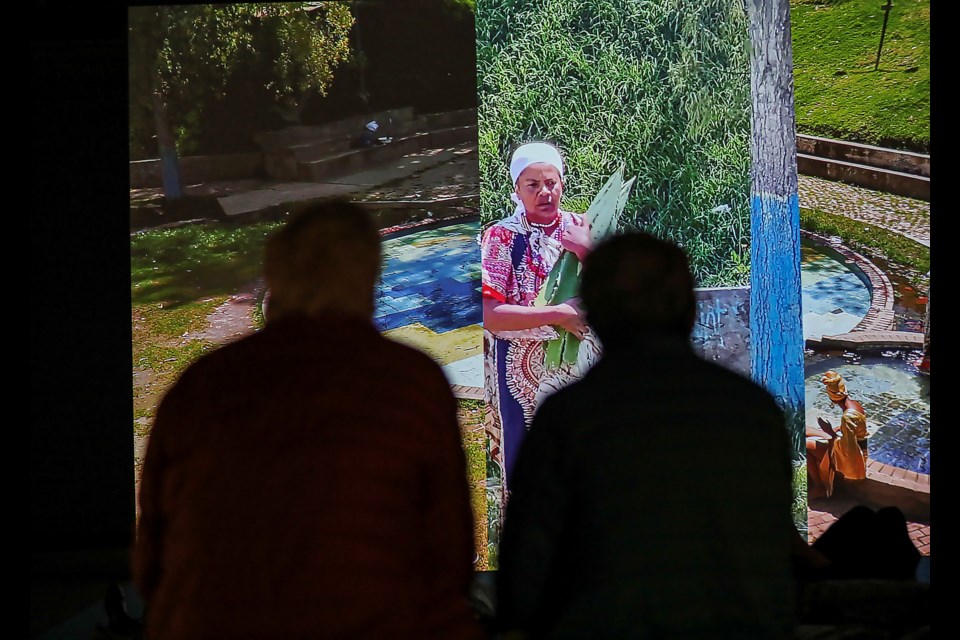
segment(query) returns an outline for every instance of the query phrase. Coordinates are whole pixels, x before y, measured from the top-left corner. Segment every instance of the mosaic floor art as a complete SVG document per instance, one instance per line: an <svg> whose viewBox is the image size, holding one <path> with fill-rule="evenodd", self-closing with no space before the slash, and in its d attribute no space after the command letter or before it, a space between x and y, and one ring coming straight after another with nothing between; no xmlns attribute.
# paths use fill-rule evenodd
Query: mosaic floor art
<svg viewBox="0 0 960 640"><path fill-rule="evenodd" d="M479 387L483 385L482 358L482 315L478 235L480 221L474 220L385 237L383 244L384 265L381 285L377 293L375 319L378 328L391 338L414 346L426 352L441 364L451 384Z"/></svg>

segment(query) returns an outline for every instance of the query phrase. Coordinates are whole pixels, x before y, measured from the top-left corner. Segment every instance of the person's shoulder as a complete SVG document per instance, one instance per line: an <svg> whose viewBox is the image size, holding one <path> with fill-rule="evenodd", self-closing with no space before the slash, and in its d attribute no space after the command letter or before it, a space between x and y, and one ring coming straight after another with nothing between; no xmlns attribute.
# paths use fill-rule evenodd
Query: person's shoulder
<svg viewBox="0 0 960 640"><path fill-rule="evenodd" d="M724 393L736 398L742 398L748 400L753 400L761 406L765 406L780 411L772 394L766 389L746 374L736 371L717 363L697 356L699 361L715 380L712 384Z"/></svg>
<svg viewBox="0 0 960 640"><path fill-rule="evenodd" d="M482 234L482 241L485 242L496 240L510 240L518 232L513 228L505 220L501 220L494 223L485 229Z"/></svg>

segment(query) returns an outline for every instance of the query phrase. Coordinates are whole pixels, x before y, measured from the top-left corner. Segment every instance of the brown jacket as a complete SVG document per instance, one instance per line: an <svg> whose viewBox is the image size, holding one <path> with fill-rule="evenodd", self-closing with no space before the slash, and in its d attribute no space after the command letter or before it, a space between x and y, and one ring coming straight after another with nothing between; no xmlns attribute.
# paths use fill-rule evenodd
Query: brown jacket
<svg viewBox="0 0 960 640"><path fill-rule="evenodd" d="M147 604L148 638L480 638L467 602L473 559L472 520L455 401L440 368L424 354L381 337L368 323L342 318L284 318L254 335L210 353L189 367L159 406L144 464L140 500L142 510L134 556L135 579Z"/></svg>

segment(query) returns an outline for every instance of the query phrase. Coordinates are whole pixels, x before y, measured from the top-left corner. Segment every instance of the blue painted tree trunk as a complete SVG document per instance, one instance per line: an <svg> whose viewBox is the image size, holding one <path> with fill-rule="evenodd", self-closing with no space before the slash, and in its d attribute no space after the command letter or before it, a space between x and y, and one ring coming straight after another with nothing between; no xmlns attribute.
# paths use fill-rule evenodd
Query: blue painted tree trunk
<svg viewBox="0 0 960 640"><path fill-rule="evenodd" d="M162 186L167 199L175 199L183 196L179 167L178 155L175 147L165 147L161 146L159 150L161 169Z"/></svg>
<svg viewBox="0 0 960 640"><path fill-rule="evenodd" d="M795 499L805 507L806 496L805 449L804 347L801 306L799 210L796 155L796 133L792 73L792 49L788 0L747 0L751 46L752 131L751 138L752 170L751 199L751 279L750 316L752 377L775 397L785 414L794 449L795 469ZM806 511L795 508L795 523L801 531L806 531Z"/></svg>
<svg viewBox="0 0 960 640"><path fill-rule="evenodd" d="M160 85L155 79L155 86L153 94L154 114L158 145L162 184L165 197L170 200L180 198L183 194L179 163L175 140L171 132L161 91L156 87Z"/></svg>
<svg viewBox="0 0 960 640"><path fill-rule="evenodd" d="M751 288L750 305L751 367L752 377L775 397L787 416L794 444L794 457L801 460L804 455L804 369L799 246L799 210L797 194L752 193L751 202Z"/></svg>

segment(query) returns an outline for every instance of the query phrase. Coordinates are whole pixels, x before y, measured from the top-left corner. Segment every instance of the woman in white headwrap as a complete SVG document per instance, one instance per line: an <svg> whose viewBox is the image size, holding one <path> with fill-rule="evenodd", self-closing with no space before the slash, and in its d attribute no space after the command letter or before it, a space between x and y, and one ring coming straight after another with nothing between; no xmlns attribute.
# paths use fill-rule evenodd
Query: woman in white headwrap
<svg viewBox="0 0 960 640"><path fill-rule="evenodd" d="M592 338L576 298L557 305L534 307L533 303L551 270L563 251L572 251L582 261L590 249L589 231L581 215L564 211L559 207L563 191L564 166L559 150L548 143L536 142L522 145L513 153L510 170L515 191L512 197L517 206L512 215L486 229L481 242L483 317L485 337L485 387L494 422L488 428L492 443L492 458L502 465L503 485L513 468L517 452L538 404L544 393L544 384L562 385L558 378L569 372L544 372L544 342L558 336L554 327L564 328L583 340Z"/></svg>

